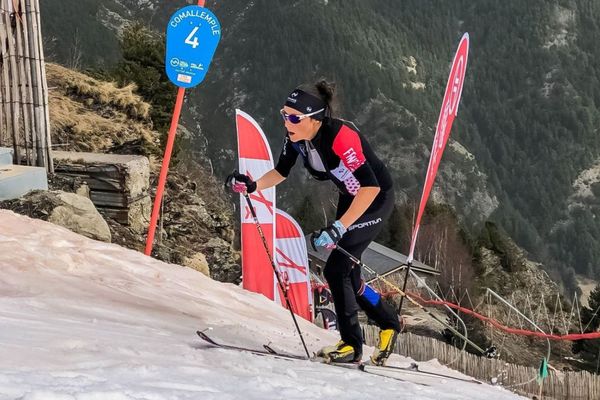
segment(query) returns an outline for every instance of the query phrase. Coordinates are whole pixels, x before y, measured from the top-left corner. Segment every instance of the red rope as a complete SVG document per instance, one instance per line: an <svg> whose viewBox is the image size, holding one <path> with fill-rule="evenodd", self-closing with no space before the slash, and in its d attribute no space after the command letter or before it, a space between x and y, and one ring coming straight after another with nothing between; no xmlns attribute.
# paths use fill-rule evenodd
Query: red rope
<svg viewBox="0 0 600 400"><path fill-rule="evenodd" d="M329 288L328 284L321 284L313 281L311 284L312 290L316 290L329 289Z"/></svg>
<svg viewBox="0 0 600 400"><path fill-rule="evenodd" d="M513 328L508 327L489 317L485 316L467 308L455 304L450 302L437 300L425 300L418 295L413 293L408 294L423 304L436 305L445 305L454 309L475 317L490 324L500 330L507 333L524 336L544 338L555 340L571 341L578 340L585 340L600 339L600 332L596 332L580 334L569 334L563 335L547 334L539 332ZM385 294L399 294L395 291L394 291Z"/></svg>

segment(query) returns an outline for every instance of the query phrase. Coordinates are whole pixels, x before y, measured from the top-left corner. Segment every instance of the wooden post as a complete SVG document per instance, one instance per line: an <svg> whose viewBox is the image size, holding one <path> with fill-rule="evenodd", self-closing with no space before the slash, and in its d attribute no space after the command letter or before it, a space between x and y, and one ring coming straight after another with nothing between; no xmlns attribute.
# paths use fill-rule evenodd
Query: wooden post
<svg viewBox="0 0 600 400"><path fill-rule="evenodd" d="M2 19L7 29L7 38L6 43L8 52L10 88L11 95L12 115L13 141L14 154L16 163L20 164L22 160L20 142L20 123L19 119L20 113L20 103L18 87L19 83L18 70L17 68L15 43L13 35L14 29L12 28L11 13L5 11L2 15Z"/></svg>
<svg viewBox="0 0 600 400"><path fill-rule="evenodd" d="M20 103L19 107L21 112L23 123L23 141L25 148L26 165L32 165L33 161L30 150L30 142L29 138L32 133L30 122L29 108L28 107L29 99L27 95L27 91L29 76L26 72L26 68L25 66L28 62L24 55L24 42L23 33L24 29L23 22L19 14L20 8L20 4L16 4L18 9L14 10L15 14L14 20L16 29L15 28L16 50L16 60L18 69L20 92Z"/></svg>
<svg viewBox="0 0 600 400"><path fill-rule="evenodd" d="M43 130L45 137L46 148L45 149L47 161L46 165L48 173L53 174L54 172L53 159L51 153L51 134L49 110L48 97L48 89L45 64L45 60L43 48L43 43L41 31L41 26L39 0L30 0L35 3L36 14L35 14L37 25L36 33L41 76L42 89L43 119Z"/></svg>
<svg viewBox="0 0 600 400"><path fill-rule="evenodd" d="M38 166L47 166L46 140L43 105L43 91L41 86L42 76L41 67L39 61L39 48L37 44L37 31L38 29L35 3L30 0L25 2L27 19L30 23L28 24L29 30L29 40L28 45L30 50L32 70L31 82L33 93L33 99L35 118L37 130L37 156Z"/></svg>
<svg viewBox="0 0 600 400"><path fill-rule="evenodd" d="M2 75L3 66L4 62L4 54L0 43L0 146L5 145L5 137L8 130L6 129L4 121L4 91L3 93L4 81ZM5 28L3 25L0 25L0 42L2 41L3 33L2 33ZM0 0L0 13L3 12L3 2L4 1Z"/></svg>
<svg viewBox="0 0 600 400"><path fill-rule="evenodd" d="M0 146L12 145L14 149L14 162L20 165L25 157L28 165L46 166L48 172L53 173L52 159L50 155L50 137L48 99L48 89L46 81L39 17L39 0L0 0Z"/></svg>
<svg viewBox="0 0 600 400"><path fill-rule="evenodd" d="M32 70L31 66L32 62L29 49L29 31L31 23L29 17L26 13L26 0L18 0L19 4L20 16L20 21L23 37L23 44L22 42L25 70L25 74L27 78L26 93L26 104L24 104L24 113L29 118L30 124L31 150L32 148L31 161L31 165L39 165L37 161L37 154L36 150L38 145L37 133L40 128L36 126L35 119L35 113L33 101L33 91L31 83L32 75Z"/></svg>
<svg viewBox="0 0 600 400"><path fill-rule="evenodd" d="M10 65L7 44L10 27L4 23L2 23L4 14L8 12L6 0L0 0L0 52L2 56L2 92L5 122L6 126L6 141L12 135L13 129L12 121L11 117L12 113L11 93L10 87L9 68Z"/></svg>

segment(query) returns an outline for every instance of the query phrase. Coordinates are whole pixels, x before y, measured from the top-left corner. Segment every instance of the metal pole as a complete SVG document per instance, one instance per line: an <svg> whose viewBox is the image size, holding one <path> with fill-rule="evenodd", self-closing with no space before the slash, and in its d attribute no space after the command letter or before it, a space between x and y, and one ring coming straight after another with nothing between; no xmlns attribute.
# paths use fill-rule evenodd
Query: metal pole
<svg viewBox="0 0 600 400"><path fill-rule="evenodd" d="M403 284L402 290L405 294L408 279L412 263L410 260L407 264L407 268ZM398 314L401 315L401 313L405 296L403 295L400 300L400 303L398 309Z"/></svg>
<svg viewBox="0 0 600 400"><path fill-rule="evenodd" d="M178 90L174 111L168 136L165 151L155 198L151 218L145 249L145 255L150 256L152 251L157 222L159 216L159 212L161 208L162 200L172 152L179 120L184 99L185 89L180 87Z"/></svg>
<svg viewBox="0 0 600 400"><path fill-rule="evenodd" d="M515 307L492 290L487 287L487 292L491 294L498 299L503 303L520 315L533 326L542 333L545 335L547 334L536 324L521 312ZM548 344L548 350L546 359L549 364L551 352L551 344L549 339L546 335L546 339Z"/></svg>
<svg viewBox="0 0 600 400"><path fill-rule="evenodd" d="M282 292L284 296L286 303L287 307L289 310L296 328L300 336L301 341L307 356L309 359L311 357L305 342L301 331L290 303L287 290L283 284L279 272L276 267L261 226L259 222L254 208L251 200L247 192L244 192L244 196L248 205L258 231L263 243L264 248L271 262L272 267L278 282L278 285Z"/></svg>
<svg viewBox="0 0 600 400"><path fill-rule="evenodd" d="M152 251L154 239L159 212L161 208L162 198L163 195L171 157L177 129L185 95L185 88L179 87L173 114L169 131L162 165L151 217L145 249L145 255L150 256ZM204 8L205 0L199 0L198 5Z"/></svg>

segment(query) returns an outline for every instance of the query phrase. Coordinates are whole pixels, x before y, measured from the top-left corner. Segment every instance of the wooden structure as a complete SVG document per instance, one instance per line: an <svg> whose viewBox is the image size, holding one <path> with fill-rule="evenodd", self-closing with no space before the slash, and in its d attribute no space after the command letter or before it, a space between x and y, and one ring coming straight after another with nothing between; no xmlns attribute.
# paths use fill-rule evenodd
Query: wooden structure
<svg viewBox="0 0 600 400"><path fill-rule="evenodd" d="M121 224L127 226L136 233L141 233L145 231L150 217L151 202L149 194L149 183L150 171L149 162L146 157L137 155L124 155L55 151L53 153L56 174L79 179L88 185L90 198L100 213L115 220Z"/></svg>
<svg viewBox="0 0 600 400"><path fill-rule="evenodd" d="M438 340L409 333L402 333L398 338L395 353L412 358L416 361L424 361L435 359L451 368L488 383L492 383L492 378L495 383L521 395L539 395L541 382L536 379L538 375L538 368L512 364L502 360L483 357L468 353ZM549 368L549 375L543 382L541 387L544 399L586 400L593 399L600 399L600 376L584 371L557 371ZM377 342L379 329L372 326L364 326L365 340L368 345L374 346Z"/></svg>
<svg viewBox="0 0 600 400"><path fill-rule="evenodd" d="M50 126L48 104L48 88L46 78L45 65L40 22L39 0L0 0L0 147L12 147L14 151L14 163L45 167L49 173L53 173L53 164L51 154Z"/></svg>

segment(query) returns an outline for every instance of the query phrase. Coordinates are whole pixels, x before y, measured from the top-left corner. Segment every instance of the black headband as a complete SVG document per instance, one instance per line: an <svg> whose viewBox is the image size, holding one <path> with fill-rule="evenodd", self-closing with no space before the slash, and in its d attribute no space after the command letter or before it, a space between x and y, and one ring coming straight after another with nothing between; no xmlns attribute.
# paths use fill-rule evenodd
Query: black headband
<svg viewBox="0 0 600 400"><path fill-rule="evenodd" d="M321 99L300 89L295 89L287 98L287 99L284 105L299 111L304 114L308 114L322 109L325 111L328 105ZM324 114L322 111L321 113L315 114L312 118L319 120L323 118Z"/></svg>

